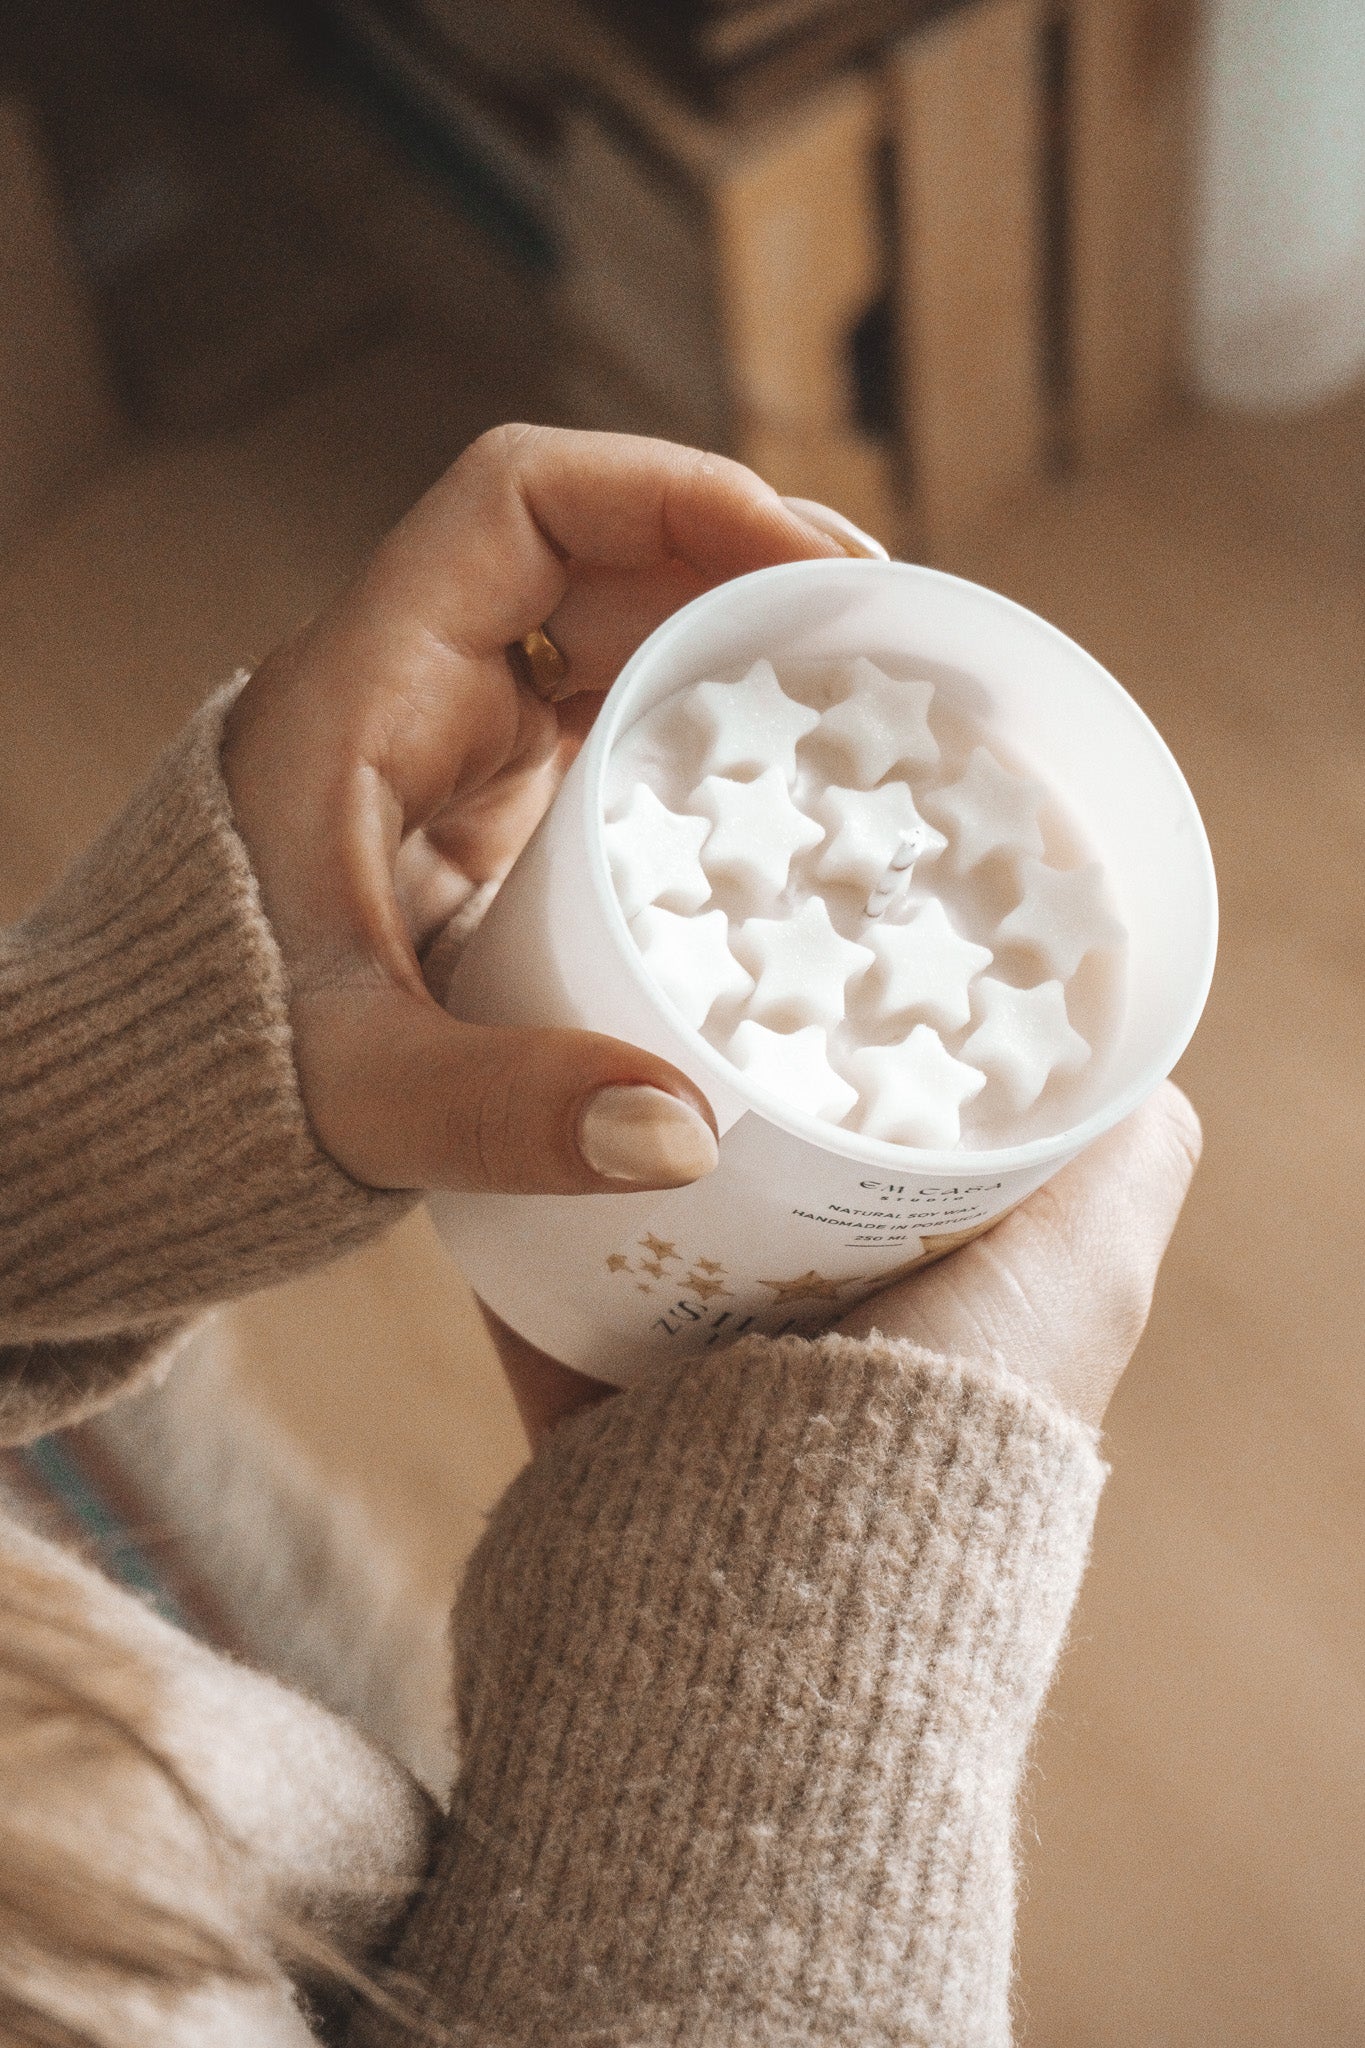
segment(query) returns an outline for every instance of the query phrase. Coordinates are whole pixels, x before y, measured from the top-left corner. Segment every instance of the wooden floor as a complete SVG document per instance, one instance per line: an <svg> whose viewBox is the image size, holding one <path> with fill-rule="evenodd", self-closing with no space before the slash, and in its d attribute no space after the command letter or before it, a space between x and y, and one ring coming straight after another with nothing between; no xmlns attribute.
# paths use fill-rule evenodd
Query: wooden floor
<svg viewBox="0 0 1365 2048"><path fill-rule="evenodd" d="M1053 617L1105 661L1151 713L1186 769L1208 825L1221 881L1224 933L1210 1010L1179 1075L1205 1120L1206 1154L1145 1342L1111 1413L1112 1478L1071 1650L1040 1749L1022 1943L1026 2038L1056 2048L1166 2048L1166 2044L1360 2043L1365 2021L1365 1034L1365 404L1302 424L1187 423L1103 476L1064 488L954 563Z"/></svg>
<svg viewBox="0 0 1365 2048"><path fill-rule="evenodd" d="M1316 2048L1365 2041L1365 1059L1365 403L1305 422L1267 426L1188 419L1099 476L1062 485L961 550L949 565L994 583L1055 619L1093 649L1148 708L1184 763L1209 824L1224 890L1225 936L1213 1001L1182 1075L1207 1123L1207 1154L1147 1337L1111 1417L1112 1478L1071 1648L1041 1736L1024 1850L1028 1876L1021 1937L1023 2039L1052 2048ZM191 451L143 455L128 482L103 486L0 577L0 894L12 911L99 822L204 686L308 610L460 441L502 410L534 411L538 393L409 336L341 371L271 421ZM281 1419L375 1510L425 1586L448 1586L487 1506L522 1456L515 1423L460 1285L419 1219L335 1271L249 1304L234 1317L244 1368Z"/></svg>

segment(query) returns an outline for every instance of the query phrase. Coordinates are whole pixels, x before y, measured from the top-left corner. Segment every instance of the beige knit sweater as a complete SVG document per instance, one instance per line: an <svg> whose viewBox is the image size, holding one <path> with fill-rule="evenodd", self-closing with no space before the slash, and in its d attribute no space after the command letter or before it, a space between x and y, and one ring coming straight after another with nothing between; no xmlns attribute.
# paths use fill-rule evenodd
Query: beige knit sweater
<svg viewBox="0 0 1365 2048"><path fill-rule="evenodd" d="M389 1944L406 2002L468 2048L885 2041L939 2048L995 2048L1009 2040L1014 1810L1025 1752L1080 1578L1103 1470L1088 1432L999 1369L881 1341L753 1341L687 1370L667 1370L561 1428L507 1495L480 1546L456 1611L460 1775L450 1816L439 1818L405 1772L351 1727L272 1681L191 1643L89 1570L16 1528L0 1529L0 1564L136 1675L141 1723L227 1837L206 1857L202 1821L133 1770L65 1753L58 1727L39 1769L13 1770L16 1679L0 1673L0 1829L79 1862L84 1881L215 1914L260 1951L256 1981L153 1991L132 1967L80 1965L38 1949L0 1963L0 1994L82 2023L97 2042L180 2048L314 2041L278 1955L281 1910L362 1958ZM314 1143L292 1069L284 974L217 771L222 697L205 708L115 825L31 917L0 940L0 1435L14 1443L94 1410L173 1361L179 1331L205 1305L305 1270L385 1226L405 1202L355 1185ZM405 2039L394 2019L362 2015L355 2048Z"/></svg>

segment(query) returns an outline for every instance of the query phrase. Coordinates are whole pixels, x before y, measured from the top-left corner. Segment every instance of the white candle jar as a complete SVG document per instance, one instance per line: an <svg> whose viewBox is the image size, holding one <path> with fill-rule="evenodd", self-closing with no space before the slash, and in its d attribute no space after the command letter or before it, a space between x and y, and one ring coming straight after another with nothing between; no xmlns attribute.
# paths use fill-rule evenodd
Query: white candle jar
<svg viewBox="0 0 1365 2048"><path fill-rule="evenodd" d="M503 1026L577 1026L610 1034L659 1053L695 1082L711 1103L721 1136L719 1167L701 1182L670 1192L565 1196L435 1193L429 1203L438 1232L476 1291L510 1327L562 1362L623 1385L656 1360L696 1354L747 1331L817 1330L896 1275L949 1251L990 1225L1144 1100L1172 1068L1196 1027L1212 976L1218 912L1211 855L1196 805L1171 754L1142 710L1095 660L1054 627L997 593L931 569L885 561L828 560L764 569L706 593L662 624L625 666L554 803L459 962L446 1001L465 1020ZM940 699L1048 785L1097 860L1128 935L1123 1010L1076 1118L1064 1130L1006 1147L932 1152L877 1140L774 1103L681 1018L649 976L618 903L603 844L603 792L608 759L619 736L664 697L705 677L736 678L762 656L786 674L849 662L863 654L894 675L930 677Z"/></svg>

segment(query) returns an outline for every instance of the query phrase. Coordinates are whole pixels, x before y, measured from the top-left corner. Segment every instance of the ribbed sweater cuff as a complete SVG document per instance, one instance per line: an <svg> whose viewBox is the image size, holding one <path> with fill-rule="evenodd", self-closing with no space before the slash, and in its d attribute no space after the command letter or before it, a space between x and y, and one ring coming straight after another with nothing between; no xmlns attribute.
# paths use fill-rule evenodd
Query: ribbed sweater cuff
<svg viewBox="0 0 1365 2048"><path fill-rule="evenodd" d="M357 1185L320 1149L309 1126L294 1071L285 975L218 767L222 725L237 684L209 700L114 823L25 922L0 936L0 1012L3 1106L0 1110L0 1337L8 1344L160 1329L186 1310L279 1280L357 1243L400 1213L410 1200Z"/></svg>
<svg viewBox="0 0 1365 2048"><path fill-rule="evenodd" d="M406 1976L430 1986L430 2012L463 2043L739 2044L884 2040L935 2048L995 2048L1008 2041L1013 1905L1012 1816L1023 1759L1083 1569L1103 1469L1089 1432L1013 1379L883 1340L752 1341L712 1361L651 1379L566 1426L510 1491L476 1555L457 1615L464 1770L441 1858L397 1959Z"/></svg>

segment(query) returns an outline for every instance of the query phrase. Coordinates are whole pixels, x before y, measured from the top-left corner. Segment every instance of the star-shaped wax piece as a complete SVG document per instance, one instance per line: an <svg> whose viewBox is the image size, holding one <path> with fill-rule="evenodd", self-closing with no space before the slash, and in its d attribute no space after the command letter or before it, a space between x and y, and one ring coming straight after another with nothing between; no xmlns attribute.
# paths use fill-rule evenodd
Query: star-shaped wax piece
<svg viewBox="0 0 1365 2048"><path fill-rule="evenodd" d="M750 896L775 895L786 887L792 856L821 842L825 830L792 802L785 770L774 765L750 782L709 774L687 799L688 808L711 821L711 830L704 846L702 864L711 882L730 880Z"/></svg>
<svg viewBox="0 0 1365 2048"><path fill-rule="evenodd" d="M953 872L965 874L995 853L1002 853L1017 858L1041 855L1044 843L1037 816L1047 794L1042 785L1003 767L984 746L974 747L963 776L957 783L925 795L925 809L949 833L946 860Z"/></svg>
<svg viewBox="0 0 1365 2048"><path fill-rule="evenodd" d="M631 924L631 932L652 978L691 1026L700 1029L715 1002L722 997L746 997L754 987L753 979L732 955L728 942L729 920L719 908L697 916L683 917L653 905L640 912Z"/></svg>
<svg viewBox="0 0 1365 2048"><path fill-rule="evenodd" d="M906 1145L927 1148L950 1148L961 1142L960 1109L984 1088L987 1075L948 1054L937 1031L927 1024L917 1024L906 1039L891 1046L865 1046L848 1055L842 1068L862 1098L857 1127L864 1135Z"/></svg>
<svg viewBox="0 0 1365 2048"><path fill-rule="evenodd" d="M616 893L628 923L649 904L662 903L666 909L686 914L698 910L712 892L698 855L711 827L703 818L679 815L664 805L649 784L636 783L624 812L604 827L603 839Z"/></svg>
<svg viewBox="0 0 1365 2048"><path fill-rule="evenodd" d="M853 664L849 695L823 714L813 742L838 760L841 770L858 788L869 789L896 769L932 767L939 759L939 746L928 724L928 710L934 694L934 685L925 679L894 680L865 657L858 657Z"/></svg>
<svg viewBox="0 0 1365 2048"><path fill-rule="evenodd" d="M1033 858L1021 863L1022 899L997 926L998 942L1026 948L1041 961L1048 972L1066 981L1089 951L1119 947L1127 935L1105 903L1104 868L1096 862L1067 870L1052 868Z"/></svg>
<svg viewBox="0 0 1365 2048"><path fill-rule="evenodd" d="M1069 1023L1063 986L1055 978L1030 989L1017 988L991 977L982 977L975 986L977 1027L962 1047L963 1056L982 1069L1014 1113L1023 1113L1037 1101L1053 1072L1074 1073L1091 1058L1091 1046Z"/></svg>
<svg viewBox="0 0 1365 2048"><path fill-rule="evenodd" d="M811 896L787 917L745 919L732 940L735 955L756 979L749 1010L756 1019L790 1031L808 1024L834 1025L844 1017L846 984L873 964L874 956L869 947L844 939L833 927L823 897Z"/></svg>
<svg viewBox="0 0 1365 2048"><path fill-rule="evenodd" d="M867 990L886 1017L914 1011L941 1030L956 1030L968 1024L971 1013L969 985L992 962L992 950L969 940L955 929L941 901L930 897L905 924L869 923L865 937L877 960L868 977Z"/></svg>
<svg viewBox="0 0 1365 2048"><path fill-rule="evenodd" d="M870 893L883 880L891 863L903 850L910 855L900 872L906 882L915 861L941 851L947 841L921 818L908 784L898 780L870 790L829 785L813 806L830 833L814 870L819 881L848 883Z"/></svg>
<svg viewBox="0 0 1365 2048"><path fill-rule="evenodd" d="M753 1083L792 1108L838 1123L857 1101L857 1091L842 1079L829 1062L826 1032L814 1024L790 1033L777 1033L748 1018L739 1025L725 1049L726 1055Z"/></svg>
<svg viewBox="0 0 1365 2048"><path fill-rule="evenodd" d="M702 775L758 774L773 766L780 768L789 785L795 784L795 750L798 742L820 722L818 713L785 695L770 661L758 660L738 683L703 681L687 692L686 704L693 725L701 732L705 748Z"/></svg>

